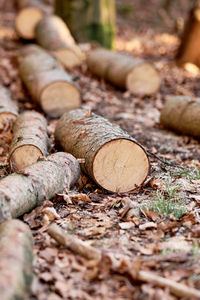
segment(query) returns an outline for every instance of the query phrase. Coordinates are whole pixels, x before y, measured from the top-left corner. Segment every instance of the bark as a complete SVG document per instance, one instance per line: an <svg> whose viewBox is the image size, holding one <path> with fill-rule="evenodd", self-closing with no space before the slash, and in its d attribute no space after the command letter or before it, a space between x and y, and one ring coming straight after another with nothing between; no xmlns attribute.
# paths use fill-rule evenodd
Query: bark
<svg viewBox="0 0 200 300"><path fill-rule="evenodd" d="M13 127L13 135L11 144L10 148L9 159L10 166L13 171L18 171L27 167L38 161L42 156L47 156L48 152L48 148L50 145L50 141L48 137L47 130L47 124L45 118L40 114L36 112L32 111L28 111L21 114L17 119Z"/></svg>
<svg viewBox="0 0 200 300"><path fill-rule="evenodd" d="M42 19L37 25L35 29L36 37L38 44L47 49L53 51L55 55L64 66L68 69L81 65L84 59L84 55L80 48L76 45L74 40L69 30L66 25L62 20L62 19L58 17L53 15L54 16L47 16Z"/></svg>
<svg viewBox="0 0 200 300"><path fill-rule="evenodd" d="M140 59L136 59L130 56L123 54L103 49L97 49L92 51L91 51L87 59L88 66L91 72L100 77L101 77L115 85L121 88L126 88L132 92L136 94L146 94L146 95L154 93L159 89L160 83L160 78L157 72L152 65Z"/></svg>
<svg viewBox="0 0 200 300"><path fill-rule="evenodd" d="M89 175L97 184L106 189L113 192L126 192L131 190L142 184L148 174L149 166L149 162L145 151L133 138L116 125L112 125L109 121L95 114L89 114L86 110L78 109L64 114L58 122L56 127L55 134L56 141L61 144L64 150L72 154L77 158L85 159L85 163L82 164L83 171Z"/></svg>
<svg viewBox="0 0 200 300"><path fill-rule="evenodd" d="M4 127L8 121L11 122L13 122L16 118L18 114L18 109L16 105L12 102L10 93L7 89L2 86L0 86L0 129L4 128Z"/></svg>
<svg viewBox="0 0 200 300"><path fill-rule="evenodd" d="M174 96L167 101L161 112L160 121L162 125L177 132L184 134L191 135L196 137L200 137L200 117L199 119L200 111L200 99L198 98L194 98L186 96Z"/></svg>
<svg viewBox="0 0 200 300"><path fill-rule="evenodd" d="M22 79L29 92L34 100L41 106L45 113L52 117L58 117L62 115L66 111L80 106L80 94L77 88L74 84L71 77L67 72L60 68L56 60L51 56L42 50L43 51L39 51L39 48L32 47L26 51L32 53L29 55L25 55L24 57L20 56L19 72Z"/></svg>
<svg viewBox="0 0 200 300"><path fill-rule="evenodd" d="M15 27L17 32L20 37L29 40L31 40L35 38L35 27L39 21L43 18L44 15L49 12L48 6L38 0L17 0L17 6L19 10L15 20Z"/></svg>
<svg viewBox="0 0 200 300"><path fill-rule="evenodd" d="M181 41L180 47L179 47L176 58L177 62L179 65L183 65L188 62L195 64L200 67L200 0L196 0L194 6L190 12L188 19L186 23L185 27Z"/></svg>
<svg viewBox="0 0 200 300"><path fill-rule="evenodd" d="M65 21L76 40L80 42L95 41L101 45L107 48L112 48L114 43L115 31L115 0L96 0L92 1L80 0L55 0L55 13L61 17Z"/></svg>
<svg viewBox="0 0 200 300"><path fill-rule="evenodd" d="M115 257L115 254L100 250L94 247L89 245L78 238L74 236L67 233L56 224L49 225L48 234L55 239L59 244L68 248L76 254L80 255L88 259L96 260L98 262L102 263L101 260L103 261L103 256L105 255L110 259L109 265L111 270L122 275L128 276L129 279L132 278L134 282L137 280L148 282L157 286L168 288L172 294L174 294L179 297L182 297L190 299L194 297L198 299L200 298L200 291L196 289L163 277L154 274L153 272L141 270L138 270L138 272L133 271L131 267L134 263L130 261L129 257L123 255ZM124 266L127 265L127 268Z"/></svg>
<svg viewBox="0 0 200 300"><path fill-rule="evenodd" d="M28 294L33 276L33 269L32 265L33 261L33 240L31 232L29 228L26 224L21 221L17 220L9 220L0 225L0 284L1 298L2 300L25 299L28 295Z"/></svg>
<svg viewBox="0 0 200 300"><path fill-rule="evenodd" d="M0 181L0 223L8 219L17 217L29 211L35 207L42 204L44 200L53 198L57 193L61 193L65 188L69 188L71 186L78 180L80 172L77 160L72 155L65 153L59 152L49 156L46 158L26 168L19 173L15 173L7 176Z"/></svg>

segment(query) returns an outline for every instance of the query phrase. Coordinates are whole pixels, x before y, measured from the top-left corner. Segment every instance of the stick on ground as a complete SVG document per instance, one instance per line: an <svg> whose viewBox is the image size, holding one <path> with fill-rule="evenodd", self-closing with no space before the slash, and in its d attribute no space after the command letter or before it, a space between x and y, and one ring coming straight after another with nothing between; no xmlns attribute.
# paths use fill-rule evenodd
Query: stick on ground
<svg viewBox="0 0 200 300"><path fill-rule="evenodd" d="M36 162L43 156L47 156L48 152L48 148L50 145L50 141L48 137L47 130L47 124L45 118L40 114L34 111L26 111L18 116L15 123L13 127L13 134L10 148L9 159L10 166L13 171L18 171L26 167L31 165Z"/></svg>
<svg viewBox="0 0 200 300"><path fill-rule="evenodd" d="M0 225L0 287L1 299L4 300L22 299L26 299L30 286L33 276L32 261L33 263L33 241L31 232L29 228L26 224L21 221L17 220L10 220L5 222Z"/></svg>
<svg viewBox="0 0 200 300"><path fill-rule="evenodd" d="M0 223L7 219L15 218L29 211L35 207L42 204L44 200L53 198L57 193L61 193L65 188L69 188L71 186L78 180L80 173L80 168L76 159L70 154L59 152L49 156L38 162L24 169L19 173L15 173L7 176L0 181Z"/></svg>
<svg viewBox="0 0 200 300"><path fill-rule="evenodd" d="M129 135L122 130L119 126L113 125L106 119L93 113L91 114L83 109L77 109L64 114L58 122L56 127L55 134L56 141L62 146L65 151L71 153L77 158L81 158L85 159L85 163L81 165L83 171L89 175L99 185L105 189L114 192L127 192L141 185L148 174L149 168L149 161L145 151L141 145Z"/></svg>

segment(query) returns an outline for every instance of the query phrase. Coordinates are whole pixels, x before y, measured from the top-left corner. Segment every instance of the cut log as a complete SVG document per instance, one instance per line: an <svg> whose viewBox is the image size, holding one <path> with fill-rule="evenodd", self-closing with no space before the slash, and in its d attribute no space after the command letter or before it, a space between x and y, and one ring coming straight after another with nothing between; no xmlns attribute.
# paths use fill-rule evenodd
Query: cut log
<svg viewBox="0 0 200 300"><path fill-rule="evenodd" d="M112 51L107 50L103 49L98 49L91 51L87 59L88 66L92 73L102 78L121 88L126 88L135 94L148 95L155 93L159 89L160 83L160 78L157 72L152 65L140 59L136 59L130 56Z"/></svg>
<svg viewBox="0 0 200 300"><path fill-rule="evenodd" d="M10 166L12 171L18 171L23 169L26 167L31 165L39 160L43 156L47 156L48 152L48 148L50 145L50 141L48 137L47 130L47 126L45 118L40 114L36 112L32 111L28 111L19 115L13 127L13 135L11 144L10 148L9 159Z"/></svg>
<svg viewBox="0 0 200 300"><path fill-rule="evenodd" d="M196 3L195 4L190 12L188 19L186 23L185 27L181 41L180 47L179 47L176 58L178 65L184 65L184 64L189 62L190 63L197 64L195 65L200 66L200 46L199 48L200 42L200 1L198 0L194 2Z"/></svg>
<svg viewBox="0 0 200 300"><path fill-rule="evenodd" d="M174 96L169 99L166 103L161 112L160 123L167 128L168 128L180 133L190 135L197 137L200 137L200 98L194 98L186 96Z"/></svg>
<svg viewBox="0 0 200 300"><path fill-rule="evenodd" d="M58 17L53 15L54 16L47 16L40 20L35 29L36 39L39 45L49 50L53 51L57 59L68 69L81 65L85 57L85 56L81 50L76 44L69 30L66 25L62 20L62 19Z"/></svg>
<svg viewBox="0 0 200 300"><path fill-rule="evenodd" d="M29 91L33 99L41 106L45 113L52 117L58 117L62 115L65 111L76 108L80 106L80 94L78 89L74 84L70 75L65 71L59 68L59 66L57 62L54 58L43 51L39 52L38 48L35 52L20 59L19 72L22 79L25 85ZM32 47L32 53L34 50Z"/></svg>
<svg viewBox="0 0 200 300"><path fill-rule="evenodd" d="M16 118L18 114L18 109L16 105L12 102L10 93L7 89L2 86L0 86L0 129L3 129L6 123L9 122L13 122Z"/></svg>
<svg viewBox="0 0 200 300"><path fill-rule="evenodd" d="M26 224L19 220L9 220L0 225L0 284L1 298L2 300L25 299L27 298L33 276L33 240L31 232L29 228Z"/></svg>
<svg viewBox="0 0 200 300"><path fill-rule="evenodd" d="M17 217L29 211L35 207L42 204L44 200L53 198L57 193L61 193L65 188L69 188L71 186L78 180L80 173L80 169L79 164L75 158L71 155L66 153L59 152L49 156L46 158L26 168L19 173L14 173L0 180L0 223L8 219Z"/></svg>
<svg viewBox="0 0 200 300"><path fill-rule="evenodd" d="M107 120L93 113L89 115L86 110L78 109L64 114L58 122L56 127L55 134L56 141L62 146L64 150L72 154L77 158L85 159L85 163L82 166L83 171L89 175L97 184L111 192L127 192L134 189L143 183L149 171L149 162L146 153L141 145L129 135L123 131L120 127L113 125Z"/></svg>

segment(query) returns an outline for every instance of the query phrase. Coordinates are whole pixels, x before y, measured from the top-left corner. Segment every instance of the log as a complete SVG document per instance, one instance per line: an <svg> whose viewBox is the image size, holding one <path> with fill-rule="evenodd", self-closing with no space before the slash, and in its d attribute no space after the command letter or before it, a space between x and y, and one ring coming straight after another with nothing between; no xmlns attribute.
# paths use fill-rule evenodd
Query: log
<svg viewBox="0 0 200 300"><path fill-rule="evenodd" d="M0 86L0 129L3 129L7 122L11 122L12 123L17 117L18 113L18 109L16 105L12 102L11 97L9 90L2 86Z"/></svg>
<svg viewBox="0 0 200 300"><path fill-rule="evenodd" d="M35 207L42 204L44 200L53 198L57 193L61 193L65 188L69 188L78 180L80 173L80 168L78 162L72 155L61 152L53 154L24 169L19 173L14 173L0 180L0 224L5 220L18 217L34 208Z"/></svg>
<svg viewBox="0 0 200 300"><path fill-rule="evenodd" d="M47 156L48 152L48 148L50 145L50 141L48 137L47 130L47 124L45 118L40 114L36 112L32 111L27 111L19 115L13 127L13 134L9 154L9 163L12 171L18 171L23 169L31 165L39 160L42 156Z"/></svg>
<svg viewBox="0 0 200 300"><path fill-rule="evenodd" d="M79 42L83 42L94 41L99 43L103 47L108 48L112 48L114 44L115 32L115 0L95 0L91 1L83 0L54 0L55 14L59 15L65 22L69 28L75 38Z"/></svg>
<svg viewBox="0 0 200 300"><path fill-rule="evenodd" d="M198 0L197 0L191 10L183 32L180 45L177 52L176 58L177 64L181 66L188 62L200 66L200 46L199 48L200 42L200 1Z"/></svg>
<svg viewBox="0 0 200 300"><path fill-rule="evenodd" d="M28 40L33 40L35 37L35 27L37 24L43 17L48 10L48 6L38 0L17 0L17 6L19 10L16 17L15 22L15 27L18 34L21 38Z"/></svg>
<svg viewBox="0 0 200 300"><path fill-rule="evenodd" d="M104 49L98 49L91 51L87 59L87 63L89 68L92 73L104 79L121 88L125 88L136 94L146 95L150 95L158 91L160 84L160 78L157 72L152 65L140 59L136 59L130 56L112 51Z"/></svg>
<svg viewBox="0 0 200 300"><path fill-rule="evenodd" d="M29 228L26 224L19 220L11 220L3 222L0 226L0 283L1 299L3 300L24 299L28 299L28 294L33 276L33 240L31 232Z"/></svg>
<svg viewBox="0 0 200 300"><path fill-rule="evenodd" d="M165 127L173 130L177 132L182 134L191 135L195 137L200 137L200 98L194 98L187 96L174 96L169 99L165 104L161 112L160 119L160 123Z"/></svg>
<svg viewBox="0 0 200 300"><path fill-rule="evenodd" d="M53 15L51 16L47 16L40 20L37 25L35 29L36 39L38 44L48 50L53 51L57 59L68 69L72 69L73 67L80 66L84 60L85 56L79 47L75 43L74 39L65 23L57 16Z"/></svg>
<svg viewBox="0 0 200 300"><path fill-rule="evenodd" d="M145 151L141 145L129 135L123 131L120 127L113 125L107 120L93 113L91 114L83 109L77 109L64 114L58 122L55 131L55 140L62 146L64 150L72 154L77 158L85 159L85 163L82 164L82 170L92 178L98 185L107 190L113 192L127 192L132 190L141 185L145 180L149 170L149 161Z"/></svg>
<svg viewBox="0 0 200 300"><path fill-rule="evenodd" d="M111 270L117 273L123 274L129 278L132 278L134 282L137 280L141 281L148 282L157 286L167 288L169 289L171 293L179 297L183 297L189 299L193 297L200 299L200 291L196 289L174 281L157 275L150 271L140 270L137 272L132 270L132 266L135 262L131 262L129 257L122 255L120 256L110 252L97 249L94 247L76 237L72 234L69 234L62 229L54 223L49 226L48 231L49 235L57 241L61 245L66 247L76 254L80 255L86 258L91 260L95 260L98 262L102 259L105 254L110 258L109 266Z"/></svg>
<svg viewBox="0 0 200 300"><path fill-rule="evenodd" d="M41 106L45 113L52 117L58 117L62 115L66 111L76 108L80 107L80 94L78 88L75 86L71 77L68 73L59 67L59 65L55 59L44 51L35 50L32 47L32 53L23 57L24 58L20 57L19 72L22 79L29 92L34 100Z"/></svg>

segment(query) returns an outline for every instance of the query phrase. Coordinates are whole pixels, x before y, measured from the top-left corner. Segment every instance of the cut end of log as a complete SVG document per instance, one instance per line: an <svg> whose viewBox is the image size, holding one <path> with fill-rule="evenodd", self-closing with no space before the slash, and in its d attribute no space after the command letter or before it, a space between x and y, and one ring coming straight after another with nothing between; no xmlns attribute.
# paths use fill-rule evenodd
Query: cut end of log
<svg viewBox="0 0 200 300"><path fill-rule="evenodd" d="M130 140L122 139L117 139L109 142L103 145L99 150L96 155L94 159L93 168L93 175L97 183L104 188L112 192L127 192L132 190L136 188L142 184L146 178L148 174L149 170L149 162L146 154L142 147L136 143Z"/></svg>
<svg viewBox="0 0 200 300"><path fill-rule="evenodd" d="M2 112L4 113L0 113L0 129L4 128L5 124L8 123L12 123L16 120L17 116L16 114L8 112Z"/></svg>
<svg viewBox="0 0 200 300"><path fill-rule="evenodd" d="M80 105L80 95L78 90L75 86L70 83L63 81L58 82L58 81L50 84L42 91L41 98L41 105L44 111L50 116L55 118L61 116L63 113L72 109L78 108Z"/></svg>
<svg viewBox="0 0 200 300"><path fill-rule="evenodd" d="M157 72L150 64L146 63L144 64L140 64L132 69L132 70L128 75L126 79L126 86L128 90L135 94L148 95L150 95L154 93L159 89L160 83L160 78Z"/></svg>
<svg viewBox="0 0 200 300"><path fill-rule="evenodd" d="M38 161L39 158L43 157L43 155L39 148L36 147L32 145L24 145L20 147L15 149L11 155L10 158L10 165L12 170L15 171L19 171L33 164Z"/></svg>
<svg viewBox="0 0 200 300"><path fill-rule="evenodd" d="M82 59L75 54L72 50L65 48L61 49L58 49L55 53L56 58L62 63L62 65L68 69L72 69L73 68L81 65L82 61Z"/></svg>
<svg viewBox="0 0 200 300"><path fill-rule="evenodd" d="M41 10L35 7L28 7L23 9L18 13L15 24L17 32L20 36L21 37L25 39L30 39L30 40L35 38L35 27L36 25L43 16L43 14Z"/></svg>

